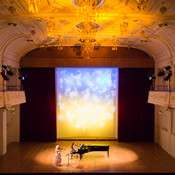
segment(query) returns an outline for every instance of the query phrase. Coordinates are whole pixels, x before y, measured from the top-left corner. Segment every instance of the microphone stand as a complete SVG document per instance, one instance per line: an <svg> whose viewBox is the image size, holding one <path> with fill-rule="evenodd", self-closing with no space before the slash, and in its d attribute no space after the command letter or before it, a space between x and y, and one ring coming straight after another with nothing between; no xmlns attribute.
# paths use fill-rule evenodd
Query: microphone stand
<svg viewBox="0 0 175 175"><path fill-rule="evenodd" d="M72 167L69 162L69 157L70 153L69 153L65 156L68 156L68 162L67 167L71 166Z"/></svg>

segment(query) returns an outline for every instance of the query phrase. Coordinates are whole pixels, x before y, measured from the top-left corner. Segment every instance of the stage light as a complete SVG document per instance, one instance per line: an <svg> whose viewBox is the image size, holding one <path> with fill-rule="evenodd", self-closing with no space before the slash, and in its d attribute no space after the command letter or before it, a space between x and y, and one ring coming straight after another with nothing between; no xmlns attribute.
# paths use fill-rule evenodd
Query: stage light
<svg viewBox="0 0 175 175"><path fill-rule="evenodd" d="M157 76L161 76L165 75L165 72L161 71L157 74Z"/></svg>
<svg viewBox="0 0 175 175"><path fill-rule="evenodd" d="M164 66L164 71L169 71L171 68L171 66L166 66L165 68Z"/></svg>
<svg viewBox="0 0 175 175"><path fill-rule="evenodd" d="M3 70L2 69L1 74L4 80L8 81L10 79L5 75L5 71Z"/></svg>
<svg viewBox="0 0 175 175"><path fill-rule="evenodd" d="M22 80L26 80L25 79L27 76L26 72L22 69L18 69L19 73L18 79Z"/></svg>
<svg viewBox="0 0 175 175"><path fill-rule="evenodd" d="M155 80L156 78L154 70L151 70L148 75L148 79L151 80Z"/></svg>
<svg viewBox="0 0 175 175"><path fill-rule="evenodd" d="M7 74L12 76L13 74L13 72L9 70L8 69Z"/></svg>
<svg viewBox="0 0 175 175"><path fill-rule="evenodd" d="M156 79L155 75L150 75L149 78L149 80L155 80Z"/></svg>
<svg viewBox="0 0 175 175"><path fill-rule="evenodd" d="M10 67L4 66L6 65L1 65L1 67L5 69L7 72L7 74L12 76L13 74L12 70L11 72L9 68Z"/></svg>
<svg viewBox="0 0 175 175"><path fill-rule="evenodd" d="M172 75L172 71L169 71L169 74L163 79L166 81L170 80L170 78Z"/></svg>

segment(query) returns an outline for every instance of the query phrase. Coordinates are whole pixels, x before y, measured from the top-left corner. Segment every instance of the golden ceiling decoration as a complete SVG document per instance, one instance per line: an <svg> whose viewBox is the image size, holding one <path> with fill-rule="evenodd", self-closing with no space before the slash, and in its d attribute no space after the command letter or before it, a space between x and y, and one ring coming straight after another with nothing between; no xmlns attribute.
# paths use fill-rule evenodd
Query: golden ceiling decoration
<svg viewBox="0 0 175 175"><path fill-rule="evenodd" d="M137 6L137 8L141 11L145 9L147 7L148 3L149 0L136 0Z"/></svg>
<svg viewBox="0 0 175 175"><path fill-rule="evenodd" d="M128 47L134 47L134 44L142 40L142 42L151 41L151 35L154 35L154 30L159 30L159 27L169 26L169 20L174 19L174 16L169 16L168 8L170 5L164 0L157 2L157 0L152 1L148 0L76 0L28 0L28 7L26 6L26 2L21 3L25 6L17 13L14 11L18 9L18 2L22 0L14 0L12 4L8 3L9 20L15 21L16 26L21 19L21 25L30 24L25 20L31 20L31 26L35 26L34 32L30 30L27 29L24 33L28 30L29 32L31 31L31 35L36 34L32 39L37 43L35 44L40 46L40 42L47 41L51 38L53 42L47 42L49 46L58 46L59 51L64 46L81 46L81 49L88 54L96 45L107 46L112 46L112 50L117 50L117 47L127 47L129 40L133 43ZM64 42L57 42L59 35L63 37ZM142 28L148 36L147 37L143 34L139 32ZM11 26L15 23L7 23ZM22 10L26 10L24 14Z"/></svg>
<svg viewBox="0 0 175 175"><path fill-rule="evenodd" d="M81 22L96 22L96 18L97 18L99 14L99 9L101 8L99 8L104 2L104 0L73 0L73 4L77 6L78 8L78 17L80 18Z"/></svg>
<svg viewBox="0 0 175 175"><path fill-rule="evenodd" d="M38 13L39 12L38 8L41 4L41 0L28 0L29 11L32 13Z"/></svg>

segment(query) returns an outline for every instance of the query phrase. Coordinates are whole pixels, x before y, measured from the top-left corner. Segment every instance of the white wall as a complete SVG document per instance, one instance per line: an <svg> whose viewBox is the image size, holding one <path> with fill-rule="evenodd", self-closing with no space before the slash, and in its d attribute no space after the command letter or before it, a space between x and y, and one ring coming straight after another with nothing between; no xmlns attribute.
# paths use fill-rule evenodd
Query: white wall
<svg viewBox="0 0 175 175"><path fill-rule="evenodd" d="M155 142L159 144L162 148L172 156L175 158L175 109L171 109L165 110L160 106L156 105L155 108Z"/></svg>
<svg viewBox="0 0 175 175"><path fill-rule="evenodd" d="M175 158L175 109L166 109L160 106L156 105L155 106L155 142L159 144L162 148L172 156ZM162 61L156 62L155 66L155 70L156 74L164 67L170 65L172 66L172 70L173 74L171 78L171 83L173 89L175 86L173 85L175 81L174 71L174 67L172 64L172 59L174 63L174 57L170 59L165 57L161 59L163 60ZM156 80L156 85L164 84L168 85L169 84L168 81L163 81L163 78L165 77L157 77Z"/></svg>
<svg viewBox="0 0 175 175"><path fill-rule="evenodd" d="M9 110L7 112L7 144L11 143L12 142L19 142L20 140L20 105L17 105L15 106Z"/></svg>
<svg viewBox="0 0 175 175"><path fill-rule="evenodd" d="M0 109L0 155L2 155L6 153L7 151L7 145L10 143L15 142L19 142L20 138L20 105L16 105L9 109L10 110L4 109L5 108ZM11 85L18 85L20 84L20 80L18 80L18 72L17 68L12 68L12 72L15 74L12 76L7 76L9 77L9 81L4 81L0 75L0 84Z"/></svg>

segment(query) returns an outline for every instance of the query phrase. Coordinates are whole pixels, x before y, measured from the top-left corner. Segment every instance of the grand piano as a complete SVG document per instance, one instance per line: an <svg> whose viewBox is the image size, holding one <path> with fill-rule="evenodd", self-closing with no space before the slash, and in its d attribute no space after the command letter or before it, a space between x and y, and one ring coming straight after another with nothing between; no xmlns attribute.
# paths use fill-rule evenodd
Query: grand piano
<svg viewBox="0 0 175 175"><path fill-rule="evenodd" d="M89 152L96 151L107 151L107 155L109 158L109 145L105 144L80 144L80 145L77 151L70 153L73 154L80 154L80 160L82 159L84 154Z"/></svg>

